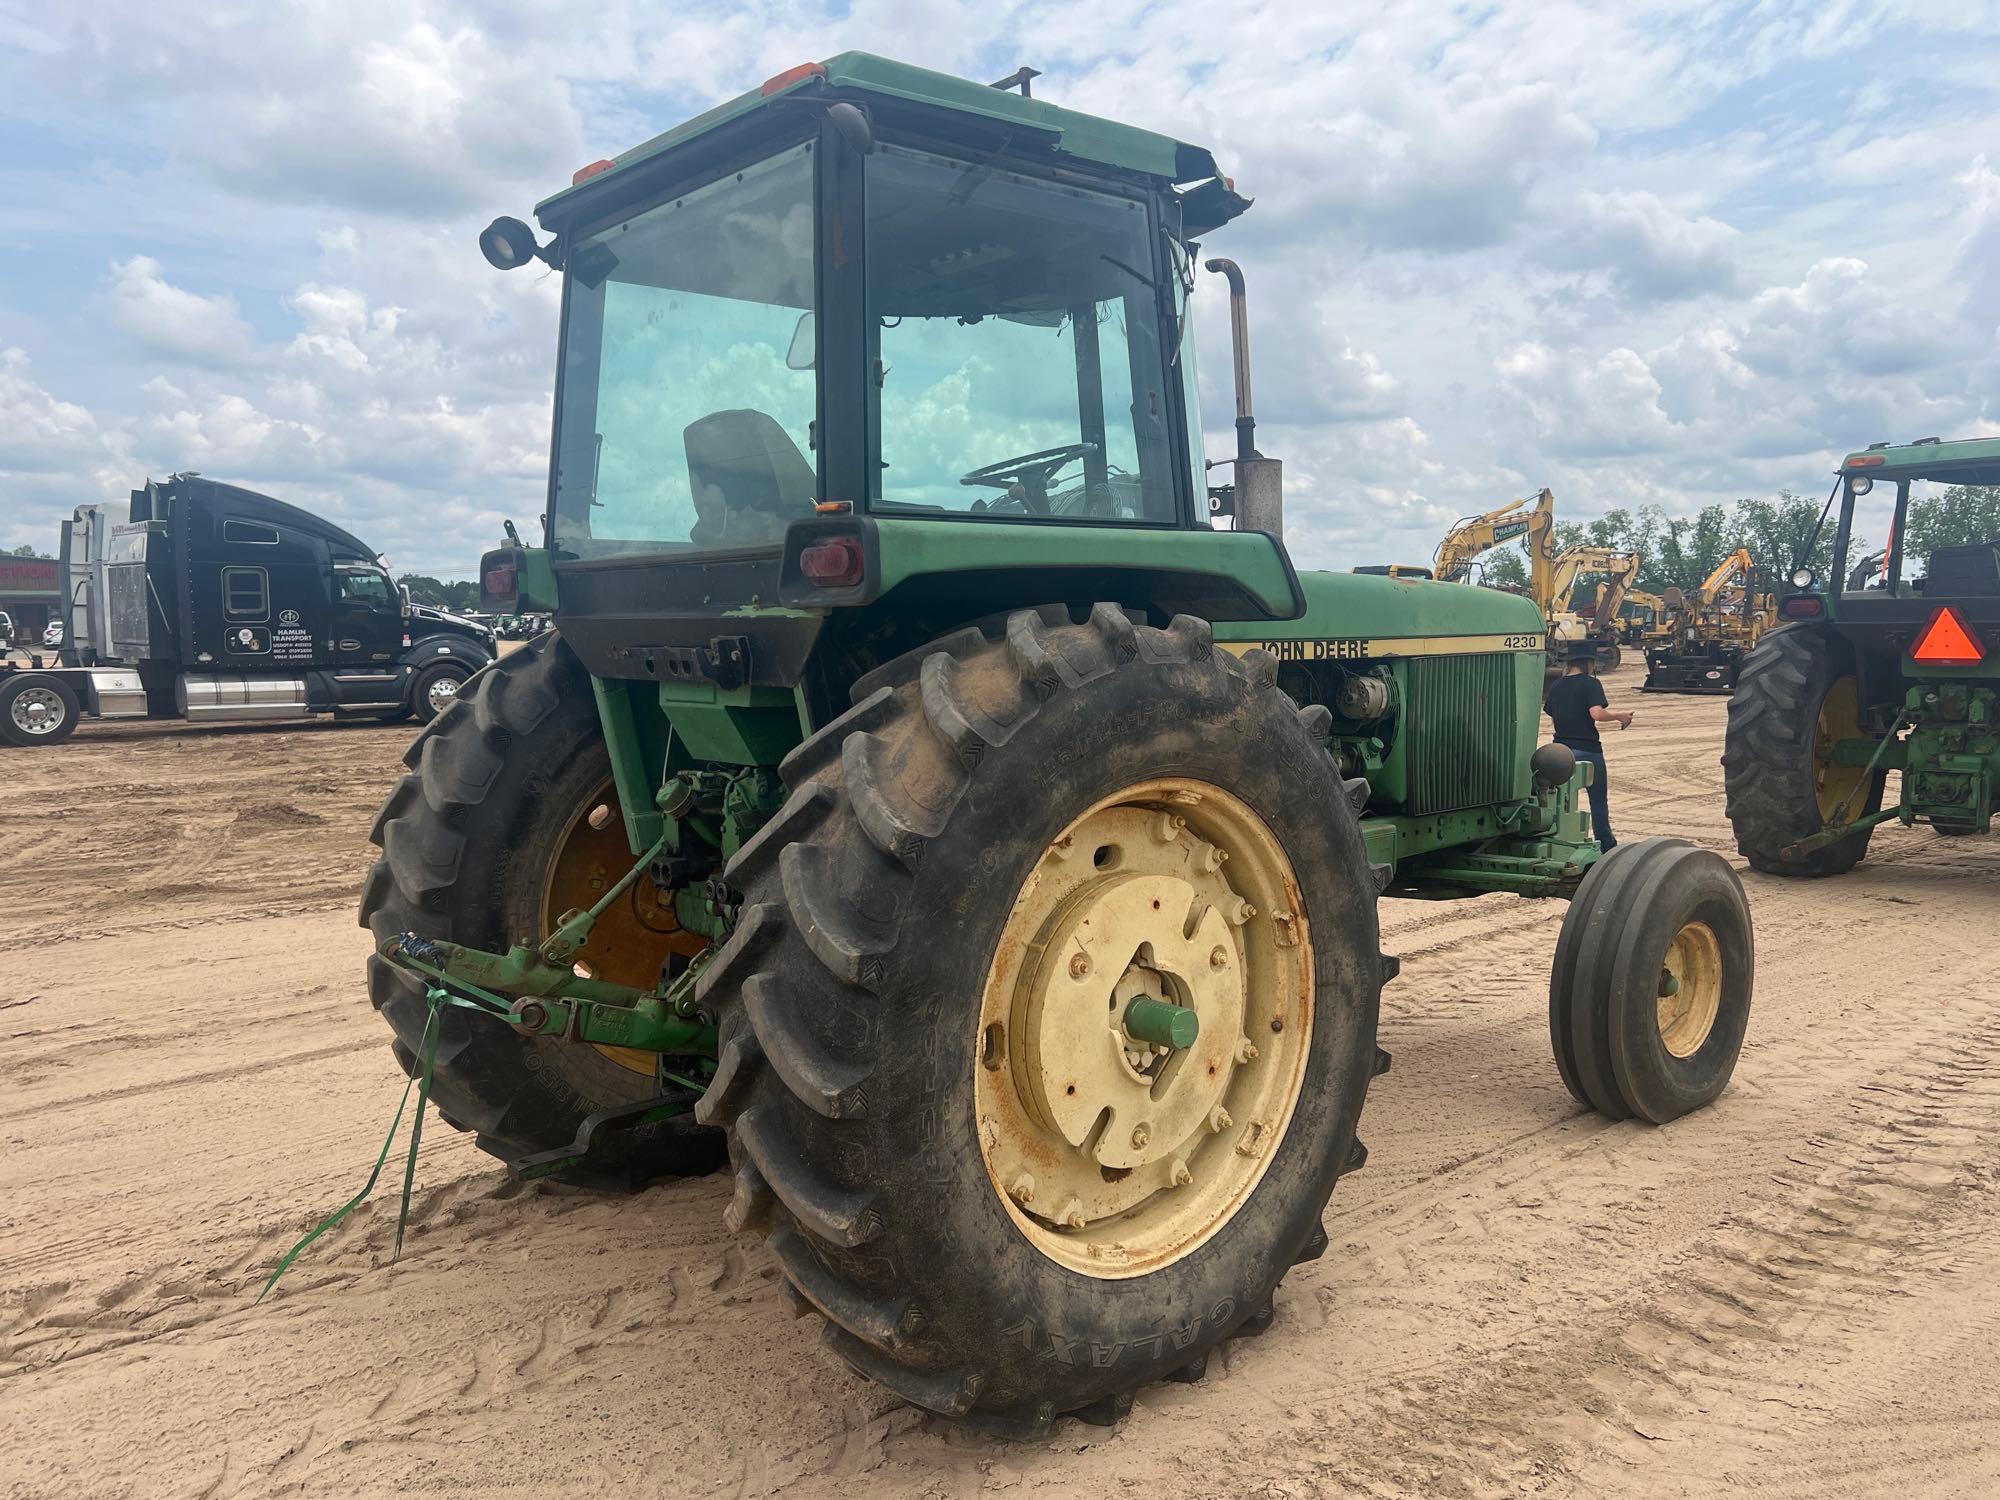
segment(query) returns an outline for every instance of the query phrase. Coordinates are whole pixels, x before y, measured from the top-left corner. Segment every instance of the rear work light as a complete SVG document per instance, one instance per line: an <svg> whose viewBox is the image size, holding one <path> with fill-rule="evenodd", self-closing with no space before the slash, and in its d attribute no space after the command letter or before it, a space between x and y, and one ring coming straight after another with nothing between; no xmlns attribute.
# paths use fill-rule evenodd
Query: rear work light
<svg viewBox="0 0 2000 1500"><path fill-rule="evenodd" d="M827 70L823 64L816 62L808 62L786 70L767 79L761 86L760 95L768 98L810 78L825 79Z"/></svg>
<svg viewBox="0 0 2000 1500"><path fill-rule="evenodd" d="M511 599L517 592L518 571L516 563L507 563L488 567L482 575L482 588L484 593L496 599Z"/></svg>
<svg viewBox="0 0 2000 1500"><path fill-rule="evenodd" d="M1966 667L1980 665L1985 655L1983 643L1951 606L1941 606L1930 618L1911 650L1911 659L1929 666Z"/></svg>
<svg viewBox="0 0 2000 1500"><path fill-rule="evenodd" d="M805 578L818 587L827 588L849 587L860 582L864 574L864 561L861 543L857 537L847 536L819 542L803 549L799 558L800 569Z"/></svg>

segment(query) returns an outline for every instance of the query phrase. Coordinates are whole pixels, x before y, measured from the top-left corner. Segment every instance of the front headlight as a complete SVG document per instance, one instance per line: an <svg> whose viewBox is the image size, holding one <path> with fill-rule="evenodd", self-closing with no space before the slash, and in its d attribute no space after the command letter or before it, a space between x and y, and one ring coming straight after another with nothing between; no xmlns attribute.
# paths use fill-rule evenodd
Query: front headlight
<svg viewBox="0 0 2000 1500"><path fill-rule="evenodd" d="M1810 567L1802 567L1795 570L1791 575L1790 581L1794 589L1804 591L1812 589L1817 582L1816 575Z"/></svg>

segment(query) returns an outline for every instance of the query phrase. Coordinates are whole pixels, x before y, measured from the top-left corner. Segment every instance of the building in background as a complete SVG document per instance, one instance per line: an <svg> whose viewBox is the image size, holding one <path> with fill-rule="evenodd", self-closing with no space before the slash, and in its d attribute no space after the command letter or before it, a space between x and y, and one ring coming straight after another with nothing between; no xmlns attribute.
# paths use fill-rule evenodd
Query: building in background
<svg viewBox="0 0 2000 1500"><path fill-rule="evenodd" d="M0 609L12 618L16 640L39 642L49 620L58 616L61 602L58 561L51 558L28 558L0 555Z"/></svg>

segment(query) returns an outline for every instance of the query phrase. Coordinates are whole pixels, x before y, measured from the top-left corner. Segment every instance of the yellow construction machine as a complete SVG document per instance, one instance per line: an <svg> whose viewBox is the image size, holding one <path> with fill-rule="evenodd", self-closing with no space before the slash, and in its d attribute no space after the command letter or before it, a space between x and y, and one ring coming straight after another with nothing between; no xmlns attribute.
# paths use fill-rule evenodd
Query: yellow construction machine
<svg viewBox="0 0 2000 1500"><path fill-rule="evenodd" d="M1621 663L1621 610L1642 566L1642 556L1636 551L1581 545L1560 553L1551 567L1547 595L1536 595L1549 629L1551 660L1587 642L1596 646L1599 662L1609 671Z"/></svg>
<svg viewBox="0 0 2000 1500"><path fill-rule="evenodd" d="M1524 542L1530 565L1530 591L1538 601L1549 597L1552 587L1554 508L1552 492L1545 487L1532 497L1522 498L1479 516L1467 518L1455 524L1438 546L1432 567L1433 577L1442 582L1468 582L1472 563L1491 548L1517 541Z"/></svg>
<svg viewBox="0 0 2000 1500"><path fill-rule="evenodd" d="M1561 655L1585 642L1597 644L1600 660L1614 668L1620 660L1618 614L1642 563L1636 552L1589 546L1573 548L1558 554L1552 545L1555 520L1552 491L1547 489L1455 524L1438 546L1432 568L1433 577L1444 582L1470 582L1473 562L1491 548L1519 541L1525 546L1529 568L1528 592L1542 612L1546 623L1550 661L1559 667ZM1578 586L1588 579L1598 585L1588 599L1577 599Z"/></svg>
<svg viewBox="0 0 2000 1500"><path fill-rule="evenodd" d="M1620 613L1620 641L1626 645L1651 646L1665 639L1666 606L1662 596L1634 588L1627 592Z"/></svg>
<svg viewBox="0 0 2000 1500"><path fill-rule="evenodd" d="M1648 670L1642 691L1693 694L1727 694L1733 690L1740 661L1777 620L1775 593L1768 577L1746 548L1739 548L1721 561L1698 589L1669 588L1663 596L1665 609L1663 638L1647 649Z"/></svg>

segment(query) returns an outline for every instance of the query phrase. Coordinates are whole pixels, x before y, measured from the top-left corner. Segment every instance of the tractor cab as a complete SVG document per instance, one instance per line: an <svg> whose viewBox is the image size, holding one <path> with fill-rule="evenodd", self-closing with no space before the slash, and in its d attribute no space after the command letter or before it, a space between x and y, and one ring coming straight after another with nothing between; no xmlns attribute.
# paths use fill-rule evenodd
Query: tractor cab
<svg viewBox="0 0 2000 1500"><path fill-rule="evenodd" d="M791 524L825 514L1183 530L1209 522L1186 312L1194 271L1192 240L1246 208L1204 150L1029 98L853 52L792 70L615 160L594 163L537 210L547 244L516 220L498 220L482 241L496 265L538 258L565 272L549 544L558 565L776 548Z"/></svg>
<svg viewBox="0 0 2000 1500"><path fill-rule="evenodd" d="M1877 444L1844 458L1831 502L1839 506L1830 578L1824 581L1804 562L1794 571L1778 612L1787 621L1820 620L1889 666L1976 668L1980 662L1952 660L1927 648L1936 621L1948 613L1954 650L1961 634L1990 645L2000 645L2000 529L1915 555L1907 544L1912 516L1954 486L2000 486L2000 439L1925 440L1905 445ZM1860 538L1869 523L1887 526L1887 546L1863 554Z"/></svg>

